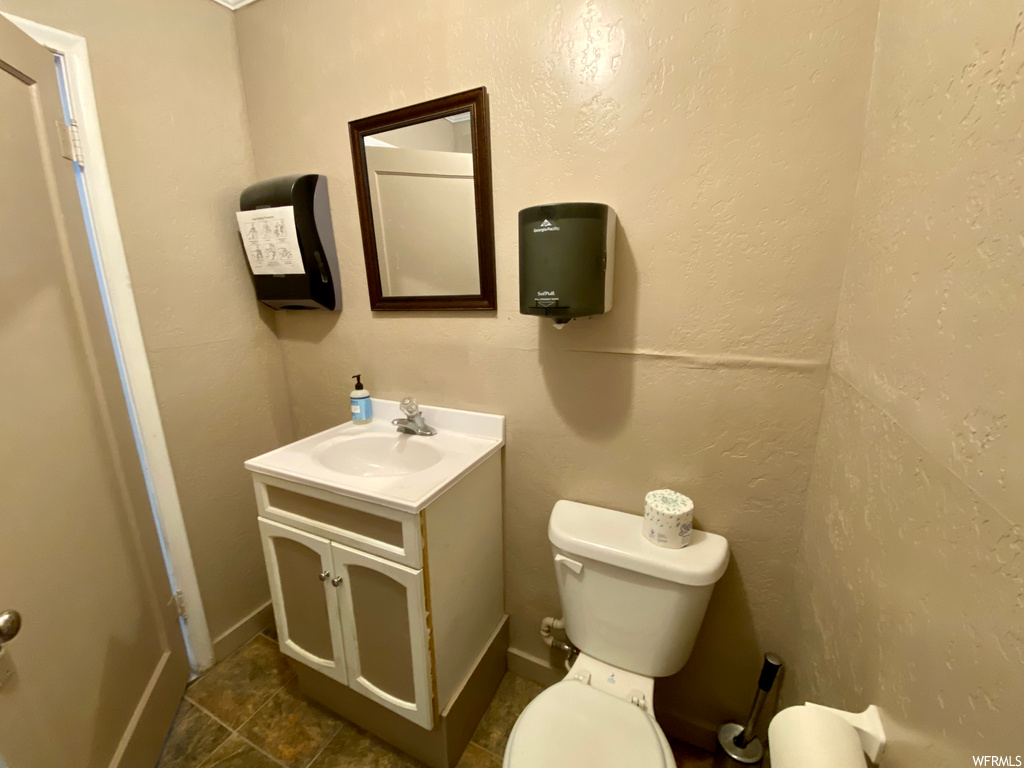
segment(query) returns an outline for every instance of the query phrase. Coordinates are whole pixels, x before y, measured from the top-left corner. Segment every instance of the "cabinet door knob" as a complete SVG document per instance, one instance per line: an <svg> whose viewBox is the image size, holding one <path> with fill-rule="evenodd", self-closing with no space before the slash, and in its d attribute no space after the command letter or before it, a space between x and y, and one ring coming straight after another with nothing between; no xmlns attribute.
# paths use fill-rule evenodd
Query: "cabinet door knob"
<svg viewBox="0 0 1024 768"><path fill-rule="evenodd" d="M330 575L329 571L324 571L320 572L319 577L320 581L326 581Z"/></svg>
<svg viewBox="0 0 1024 768"><path fill-rule="evenodd" d="M343 581L343 577L342 576L338 576L331 579L331 584L336 587L340 585Z"/></svg>
<svg viewBox="0 0 1024 768"><path fill-rule="evenodd" d="M7 610L0 613L0 645L9 642L15 638L21 627L21 616L16 610Z"/></svg>

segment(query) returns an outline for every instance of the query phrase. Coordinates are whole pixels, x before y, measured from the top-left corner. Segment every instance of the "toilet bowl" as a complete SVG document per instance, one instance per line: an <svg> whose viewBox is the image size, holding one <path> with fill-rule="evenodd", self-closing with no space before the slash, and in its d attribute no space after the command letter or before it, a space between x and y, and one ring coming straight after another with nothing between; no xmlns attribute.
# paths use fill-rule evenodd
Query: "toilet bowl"
<svg viewBox="0 0 1024 768"><path fill-rule="evenodd" d="M563 500L555 504L548 527L568 637L581 652L566 678L540 694L526 707L514 726L504 755L504 768L671 768L675 763L667 740L652 711L654 678L676 673L688 660L714 586L728 565L728 544L722 536L695 530L689 547L673 550L656 547L641 537L640 521L635 515Z"/></svg>
<svg viewBox="0 0 1024 768"><path fill-rule="evenodd" d="M581 653L568 676L536 697L523 711L512 730L506 750L503 765L507 768L673 768L675 761L666 737L649 709L630 700L630 693L636 690L629 673L620 670L609 673L610 667ZM591 684L597 668L604 676L604 687ZM621 685L620 693L608 692L609 685ZM609 684L608 679L613 676L616 683Z"/></svg>

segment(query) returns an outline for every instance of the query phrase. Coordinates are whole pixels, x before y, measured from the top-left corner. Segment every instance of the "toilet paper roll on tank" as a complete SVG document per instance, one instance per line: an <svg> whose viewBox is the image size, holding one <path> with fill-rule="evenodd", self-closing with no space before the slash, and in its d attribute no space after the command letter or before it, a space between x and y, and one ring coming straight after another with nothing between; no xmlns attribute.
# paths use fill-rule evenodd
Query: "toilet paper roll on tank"
<svg viewBox="0 0 1024 768"><path fill-rule="evenodd" d="M681 548L690 544L694 504L689 498L682 494L670 489L662 489L649 492L646 496L642 534L650 542L663 548Z"/></svg>

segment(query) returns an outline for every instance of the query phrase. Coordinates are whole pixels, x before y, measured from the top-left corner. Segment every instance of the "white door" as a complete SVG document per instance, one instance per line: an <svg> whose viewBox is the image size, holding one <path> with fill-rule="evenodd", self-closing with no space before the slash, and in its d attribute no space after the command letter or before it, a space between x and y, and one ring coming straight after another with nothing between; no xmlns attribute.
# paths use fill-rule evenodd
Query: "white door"
<svg viewBox="0 0 1024 768"><path fill-rule="evenodd" d="M473 156L467 153L367 146L365 150L375 237L384 296L478 295L481 291L479 270Z"/></svg>
<svg viewBox="0 0 1024 768"><path fill-rule="evenodd" d="M19 634L3 645L1 666L12 672L0 690L0 760L12 768L134 768L154 765L188 677L188 661L141 468L82 218L72 163L62 157L59 129L63 122L52 54L0 17L0 443L0 610L19 610L23 621Z"/></svg>
<svg viewBox="0 0 1024 768"><path fill-rule="evenodd" d="M338 587L341 583L332 566L331 543L325 539L260 517L259 524L269 578L279 642L282 652L342 683L348 682L338 600Z"/></svg>
<svg viewBox="0 0 1024 768"><path fill-rule="evenodd" d="M423 572L332 542L333 569L342 580L340 591L342 626L348 670L348 683L351 688L426 729L433 728L431 665L427 631Z"/></svg>

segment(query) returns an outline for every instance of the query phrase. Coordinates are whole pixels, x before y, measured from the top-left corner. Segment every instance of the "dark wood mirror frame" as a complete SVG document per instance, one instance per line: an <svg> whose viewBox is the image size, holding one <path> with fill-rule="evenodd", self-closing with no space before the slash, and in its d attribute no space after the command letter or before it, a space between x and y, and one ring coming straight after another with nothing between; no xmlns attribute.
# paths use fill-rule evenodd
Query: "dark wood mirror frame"
<svg viewBox="0 0 1024 768"><path fill-rule="evenodd" d="M475 89L447 96L350 122L350 139L371 309L375 311L442 310L490 310L496 308L496 283L489 122L486 87ZM478 258L481 291L477 294L426 296L384 296L383 291L371 207L369 180L363 138L387 131L449 116L469 110L471 117L472 155L474 179Z"/></svg>

